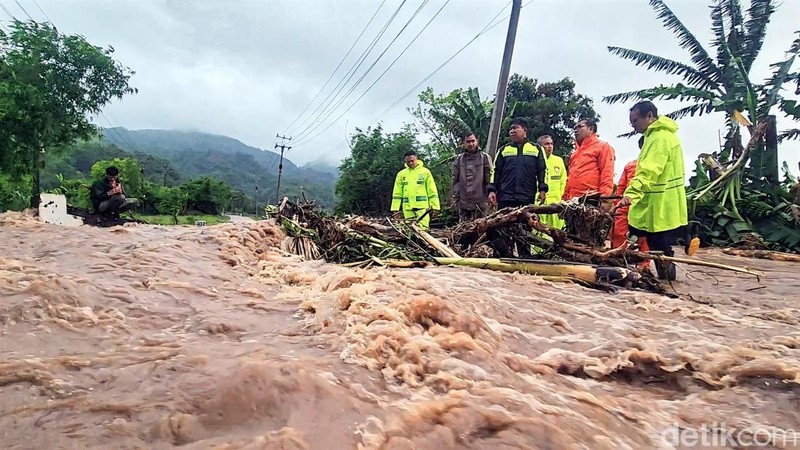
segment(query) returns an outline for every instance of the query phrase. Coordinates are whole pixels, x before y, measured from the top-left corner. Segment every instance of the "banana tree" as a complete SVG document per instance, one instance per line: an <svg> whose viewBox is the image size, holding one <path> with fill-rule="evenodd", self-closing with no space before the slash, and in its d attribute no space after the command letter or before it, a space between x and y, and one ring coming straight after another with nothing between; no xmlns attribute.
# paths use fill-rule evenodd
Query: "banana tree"
<svg viewBox="0 0 800 450"><path fill-rule="evenodd" d="M720 159L723 163L738 159L743 150L741 131L742 123L752 132L752 126L771 114L776 107L795 120L800 119L791 109L797 105L781 97L781 90L787 83L796 82L800 91L800 72L792 72L792 67L800 50L800 38L794 40L782 61L772 64L772 75L761 84L751 80L750 71L762 47L768 24L777 7L776 0L752 0L745 15L739 0L713 0L711 10L711 27L714 37L711 44L716 53L714 58L686 27L663 0L649 1L666 28L674 32L681 47L689 52L691 63L681 62L640 51L614 46L608 47L609 52L652 70L682 77L683 82L615 94L602 98L607 103L618 103L641 99L681 100L691 104L666 114L673 119L716 112L723 112L728 130ZM756 177L778 181L777 145L764 151L750 152L750 169ZM798 131L781 133L780 138L790 138L800 136Z"/></svg>

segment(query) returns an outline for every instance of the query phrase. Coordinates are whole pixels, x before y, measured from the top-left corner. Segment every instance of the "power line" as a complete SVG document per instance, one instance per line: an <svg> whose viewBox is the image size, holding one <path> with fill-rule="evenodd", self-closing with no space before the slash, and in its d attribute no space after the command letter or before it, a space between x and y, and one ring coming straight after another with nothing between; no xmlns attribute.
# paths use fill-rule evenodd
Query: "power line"
<svg viewBox="0 0 800 450"><path fill-rule="evenodd" d="M327 114L319 120L311 128L301 132L298 139L302 139L317 130L327 120L334 114L337 108L350 96L377 64L402 34L430 0L425 0L417 9L382 52L345 94L336 104L331 104L332 108L323 110L323 115L327 110ZM423 28L413 39L411 43L402 51L405 52L410 45L418 38L425 28ZM384 75L382 73L379 78ZM327 127L331 127L332 123ZM355 101L360 100L360 98Z"/></svg>
<svg viewBox="0 0 800 450"><path fill-rule="evenodd" d="M297 143L295 147L311 141L327 130L336 123L360 101L384 76L406 52L421 35L430 25L433 21L442 11L446 7L450 0L447 0L442 6L431 18L404 49L392 62L354 102L332 122L326 127L312 137Z"/></svg>
<svg viewBox="0 0 800 450"><path fill-rule="evenodd" d="M2 8L11 19L15 21L19 21L18 20L10 11L5 5L4 3L0 2L0 8Z"/></svg>
<svg viewBox="0 0 800 450"><path fill-rule="evenodd" d="M381 38L402 8L407 0L403 1L382 28L379 33L372 41L368 48L363 51L361 55L344 77L339 82L332 92L327 95L325 99L320 102L309 117L317 113L324 106L326 106L326 102L333 97L335 99L355 74L372 51L379 40ZM325 112L321 112L312 119L305 119L302 124L297 126L296 131L304 128L308 123L312 123L318 120Z"/></svg>
<svg viewBox="0 0 800 450"><path fill-rule="evenodd" d="M384 4L386 0L383 0L375 12L360 33L347 52L336 67L322 87L303 110L286 128L286 132L300 119L324 90L333 78L336 73L350 54L373 21Z"/></svg>
<svg viewBox="0 0 800 450"><path fill-rule="evenodd" d="M35 21L30 14L29 14L18 0L14 0L15 2L18 6L30 20L35 22Z"/></svg>
<svg viewBox="0 0 800 450"><path fill-rule="evenodd" d="M511 15L506 16L495 22L496 19L513 3L509 1L487 24L482 30L478 32L475 36L440 65L432 72L385 109L369 122L367 126L369 127L398 105L406 98L413 93L422 85L435 75L440 70L451 61L476 40L481 36L501 23ZM347 141L335 148L332 152L337 151L348 144ZM534 0L530 0L523 5L524 8Z"/></svg>
<svg viewBox="0 0 800 450"><path fill-rule="evenodd" d="M38 3L38 1L37 0L33 0L34 3L39 10L51 25L53 25L53 22L47 15Z"/></svg>
<svg viewBox="0 0 800 450"><path fill-rule="evenodd" d="M481 36L489 31L504 21L508 16L505 17L493 23L492 23L511 3L510 1L502 10L495 15L484 28L451 56L441 64L432 72L422 80L410 89L391 105L369 122L367 126L374 124L378 120L387 113L393 109L405 99L431 78L456 57Z"/></svg>

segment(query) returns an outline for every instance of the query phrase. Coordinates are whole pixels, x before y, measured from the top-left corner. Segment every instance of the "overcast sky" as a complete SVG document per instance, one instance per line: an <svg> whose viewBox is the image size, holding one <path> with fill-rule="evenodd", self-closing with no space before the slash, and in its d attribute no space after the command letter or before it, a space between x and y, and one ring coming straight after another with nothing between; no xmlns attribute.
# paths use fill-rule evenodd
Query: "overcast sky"
<svg viewBox="0 0 800 450"><path fill-rule="evenodd" d="M117 60L136 71L130 83L140 92L107 107L105 114L111 124L132 129L189 129L230 136L257 147L273 149L276 133L284 133L322 87L376 10L378 14L333 80L290 131L294 138L288 158L300 164L321 159L336 163L347 154L345 135L379 117L387 130L395 131L412 117L405 108L416 104L416 93L428 85L441 94L460 87L477 86L483 98L490 98L495 92L508 19L487 32L395 108L379 115L477 34L505 7L499 20L510 14L509 0L440 0L430 0L373 69L331 114L321 110L309 115L323 101L401 4L400 0L372 0L38 0L39 9L33 0L0 0L19 19L29 15L43 21L45 13L62 32L82 34L94 45L115 47ZM623 46L689 62L688 54L679 48L673 34L663 28L646 0L533 0L522 10L511 72L549 81L572 77L579 92L593 98L600 117L599 134L617 149L617 172L638 153L635 141L614 137L630 130L627 118L628 105L609 105L600 101L603 95L674 82L677 78L649 72L608 53L607 45ZM758 81L769 75L769 64L781 60L793 37L800 15L800 0L785 0L769 25L767 39L752 73ZM718 150L718 130L723 130L723 115L719 113L701 118L685 118L678 122L688 165L698 153ZM710 41L709 0L667 0L669 5L704 44ZM339 99L392 40L424 0L407 0L364 64L355 73ZM443 10L380 81L358 103L352 104L376 79L444 4ZM782 145L780 157L797 173L800 142L791 141ZM664 113L673 110L677 104L658 103ZM780 129L793 125L779 116ZM311 121L321 113L323 120Z"/></svg>

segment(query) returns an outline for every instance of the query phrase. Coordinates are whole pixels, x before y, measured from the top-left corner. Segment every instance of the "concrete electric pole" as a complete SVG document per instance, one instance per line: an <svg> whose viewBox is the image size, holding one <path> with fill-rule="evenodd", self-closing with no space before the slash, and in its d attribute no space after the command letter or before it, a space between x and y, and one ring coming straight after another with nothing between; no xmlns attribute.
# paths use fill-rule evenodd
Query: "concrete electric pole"
<svg viewBox="0 0 800 450"><path fill-rule="evenodd" d="M514 47L522 0L513 0L512 9L501 66L500 74L494 104L488 140L486 144L486 150L493 160L494 160L498 145L501 125L503 117L508 82L513 51Z"/></svg>
<svg viewBox="0 0 800 450"><path fill-rule="evenodd" d="M282 163L285 150L289 150L292 148L285 145L286 141L292 139L291 137L287 137L276 134L276 138L283 140L280 145L276 143L275 148L281 148L280 156L279 169L277 184L276 195L276 207L279 203L280 199L280 187L282 171Z"/></svg>

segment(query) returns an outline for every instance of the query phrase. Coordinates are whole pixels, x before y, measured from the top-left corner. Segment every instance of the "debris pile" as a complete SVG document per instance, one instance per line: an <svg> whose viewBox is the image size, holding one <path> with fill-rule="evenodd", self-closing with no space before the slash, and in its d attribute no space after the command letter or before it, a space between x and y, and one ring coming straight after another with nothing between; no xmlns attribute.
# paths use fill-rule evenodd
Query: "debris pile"
<svg viewBox="0 0 800 450"><path fill-rule="evenodd" d="M591 244L604 241L610 227L598 208L576 202L553 205L531 205L523 207L502 209L487 217L459 224L455 227L425 232L413 222L381 218L350 216L340 219L324 213L312 202L294 203L285 198L280 205L267 210L268 214L274 216L287 232L287 237L282 244L282 250L311 259L323 259L329 262L350 266L368 267L372 266L419 267L431 264L457 265L511 272L520 272L540 275L552 280L571 281L608 290L636 288L663 293L663 289L649 271L641 271L630 265L643 260L632 253L613 254L599 250ZM552 229L539 220L539 214L561 213L570 221L566 231ZM536 260L517 258L523 245L541 250Z"/></svg>
<svg viewBox="0 0 800 450"><path fill-rule="evenodd" d="M608 291L615 291L621 288L636 289L665 294L666 290L649 269L639 263L660 259L719 268L759 276L763 274L745 269L699 260L678 258L640 252L626 244L618 248L606 249L604 245L612 223L611 216L599 208L578 200L548 205L533 205L501 209L486 217L469 222L463 222L454 227L427 231L420 229L414 221L348 216L340 219L323 212L312 202L295 203L284 198L280 205L267 207L267 214L272 216L286 229L287 237L282 244L282 250L309 259L321 259L346 266L423 267L431 264L452 265L533 274L555 281L569 281ZM551 228L539 218L545 214L558 214L567 222L564 230ZM536 259L524 257L530 249L535 249Z"/></svg>

